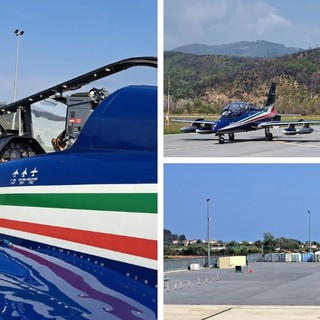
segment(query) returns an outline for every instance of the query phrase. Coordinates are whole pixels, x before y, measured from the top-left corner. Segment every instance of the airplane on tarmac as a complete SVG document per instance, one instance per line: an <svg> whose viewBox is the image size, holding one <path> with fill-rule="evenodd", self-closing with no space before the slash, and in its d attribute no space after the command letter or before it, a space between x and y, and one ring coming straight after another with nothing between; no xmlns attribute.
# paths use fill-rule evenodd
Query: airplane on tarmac
<svg viewBox="0 0 320 320"><path fill-rule="evenodd" d="M139 57L122 60L105 66L8 105L0 106L0 309L1 319L108 319L153 320L157 318L157 86L132 85L119 89L106 97L103 91L92 90L63 97L63 93L102 78L133 67L157 67L157 59L153 57ZM64 135L60 144L63 148L48 152L33 134L32 104L51 97L67 105ZM14 113L19 113L13 129L11 118Z"/></svg>
<svg viewBox="0 0 320 320"><path fill-rule="evenodd" d="M298 116L293 114L278 114L275 109L275 105L276 83L272 82L266 102L264 107L260 108L255 107L246 102L240 101L231 103L224 107L220 117L217 121L210 121L203 119L190 120L180 119L174 119L173 122L182 122L191 123L191 125L180 129L181 131L186 133L195 132L201 134L214 134L218 137L220 145L225 142L224 135L228 134L229 140L232 141L235 139L235 133L252 131L254 130L265 129L265 136L267 141L273 141L273 136L269 128L280 126L289 126L283 130L284 135L309 134L315 131L310 126L310 124L320 124L320 120L315 120L305 121L301 120L297 121L281 121L281 116ZM297 129L296 126L302 126Z"/></svg>

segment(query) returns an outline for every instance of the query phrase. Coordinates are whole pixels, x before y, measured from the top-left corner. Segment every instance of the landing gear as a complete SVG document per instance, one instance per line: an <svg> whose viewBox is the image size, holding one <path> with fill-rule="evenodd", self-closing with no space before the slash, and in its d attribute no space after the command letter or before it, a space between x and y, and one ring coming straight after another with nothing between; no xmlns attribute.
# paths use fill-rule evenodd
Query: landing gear
<svg viewBox="0 0 320 320"><path fill-rule="evenodd" d="M224 144L225 140L223 136L219 136L219 144Z"/></svg>
<svg viewBox="0 0 320 320"><path fill-rule="evenodd" d="M272 133L269 133L267 136L267 141L272 141L273 140L273 136Z"/></svg>
<svg viewBox="0 0 320 320"><path fill-rule="evenodd" d="M265 128L265 136L267 141L272 141L273 140L273 136L271 132L270 133L270 128Z"/></svg>
<svg viewBox="0 0 320 320"><path fill-rule="evenodd" d="M230 133L228 134L229 138L230 141L234 141L235 137L234 133Z"/></svg>

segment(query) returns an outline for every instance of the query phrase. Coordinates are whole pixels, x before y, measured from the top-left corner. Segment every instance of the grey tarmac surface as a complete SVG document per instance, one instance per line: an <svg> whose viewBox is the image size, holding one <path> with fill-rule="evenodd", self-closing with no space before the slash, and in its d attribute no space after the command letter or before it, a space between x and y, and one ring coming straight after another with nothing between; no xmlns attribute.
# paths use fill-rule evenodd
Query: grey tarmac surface
<svg viewBox="0 0 320 320"><path fill-rule="evenodd" d="M280 307L278 306L211 306L208 305L204 306L176 305L177 306L170 305L166 305L164 313L164 320L239 320L315 320L320 318L320 307L309 307L301 306L297 307L285 306Z"/></svg>
<svg viewBox="0 0 320 320"><path fill-rule="evenodd" d="M235 140L231 142L225 135L225 143L220 145L217 138L214 134L203 135L195 133L167 135L164 136L164 156L167 157L320 157L320 132L315 132L309 135L304 135L286 136L282 133L282 129L272 129L274 137L274 141L266 141L264 135L264 130L240 133L235 134Z"/></svg>
<svg viewBox="0 0 320 320"><path fill-rule="evenodd" d="M282 263L276 262L274 263L249 263L249 267L242 272L237 272L233 270L203 269L196 271L185 271L166 273L170 280L164 282L164 320L171 320L188 319L192 320L209 319L218 319L222 320L233 319L320 319L320 263Z"/></svg>

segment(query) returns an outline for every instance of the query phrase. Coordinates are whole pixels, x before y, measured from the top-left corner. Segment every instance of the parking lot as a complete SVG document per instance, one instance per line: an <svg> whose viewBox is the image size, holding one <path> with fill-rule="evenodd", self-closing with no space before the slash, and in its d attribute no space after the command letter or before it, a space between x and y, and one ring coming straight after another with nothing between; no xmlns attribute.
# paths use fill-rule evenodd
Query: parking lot
<svg viewBox="0 0 320 320"><path fill-rule="evenodd" d="M291 317L298 314L292 307L300 306L299 310L310 310L306 313L300 314L300 319L309 319L306 314L310 314L311 319L320 319L320 285L319 281L320 275L320 264L311 262L297 263L269 263L257 262L251 264L240 273L233 270L207 269L192 271L171 272L166 274L168 280L164 282L164 303L165 319L179 319L179 313L186 319L211 319L212 314L217 319L228 319L228 315L236 310L244 312L244 319L249 319L250 312L255 314L256 319L260 319L258 310L264 316L270 314L264 310L282 310L290 314L290 318L272 317L276 319L296 319ZM196 317L192 317L192 307Z"/></svg>

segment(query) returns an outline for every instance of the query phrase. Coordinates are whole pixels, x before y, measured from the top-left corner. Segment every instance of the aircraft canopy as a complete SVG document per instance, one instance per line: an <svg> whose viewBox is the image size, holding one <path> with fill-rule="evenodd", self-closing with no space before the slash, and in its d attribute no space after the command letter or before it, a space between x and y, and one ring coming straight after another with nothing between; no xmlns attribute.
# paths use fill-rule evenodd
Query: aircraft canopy
<svg viewBox="0 0 320 320"><path fill-rule="evenodd" d="M235 116L237 117L245 113L250 109L250 105L246 102L241 102L241 101L239 102L234 102L229 104L225 107L224 108L222 112L222 116L227 116L227 117L231 116Z"/></svg>

